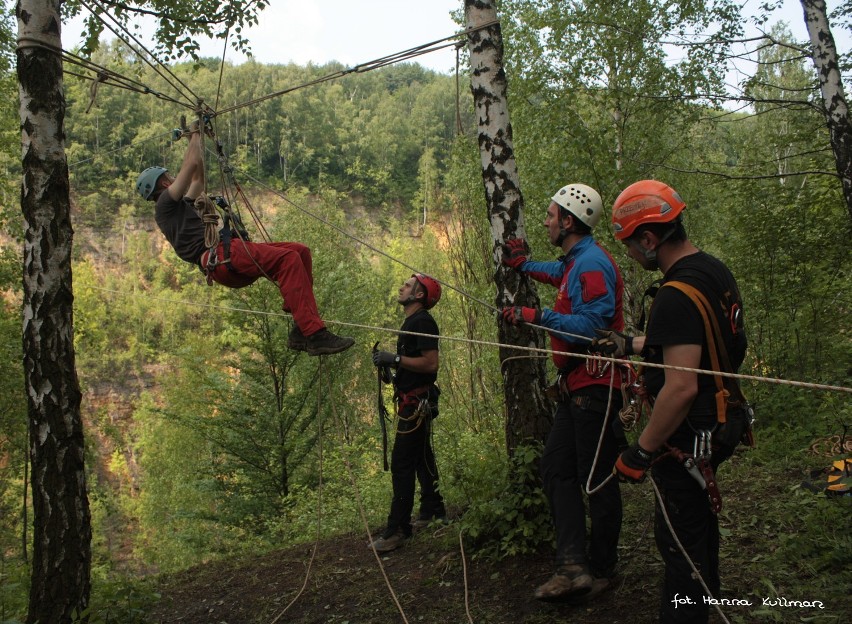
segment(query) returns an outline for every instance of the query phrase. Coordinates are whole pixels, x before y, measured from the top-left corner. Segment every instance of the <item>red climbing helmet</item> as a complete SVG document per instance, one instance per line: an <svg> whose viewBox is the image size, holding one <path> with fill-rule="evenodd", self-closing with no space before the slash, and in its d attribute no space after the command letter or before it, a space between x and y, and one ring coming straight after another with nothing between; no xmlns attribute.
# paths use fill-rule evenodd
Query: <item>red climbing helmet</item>
<svg viewBox="0 0 852 624"><path fill-rule="evenodd" d="M616 199L613 206L612 221L614 226L616 239L621 240L628 239L639 225L654 223L668 223L674 221L680 214L686 205L678 193L669 186L662 182L654 180L643 180L634 183L624 189Z"/></svg>
<svg viewBox="0 0 852 624"><path fill-rule="evenodd" d="M438 303L440 299L442 290L439 282L431 277L421 273L416 273L412 275L423 288L426 292L424 303L424 308L428 310Z"/></svg>

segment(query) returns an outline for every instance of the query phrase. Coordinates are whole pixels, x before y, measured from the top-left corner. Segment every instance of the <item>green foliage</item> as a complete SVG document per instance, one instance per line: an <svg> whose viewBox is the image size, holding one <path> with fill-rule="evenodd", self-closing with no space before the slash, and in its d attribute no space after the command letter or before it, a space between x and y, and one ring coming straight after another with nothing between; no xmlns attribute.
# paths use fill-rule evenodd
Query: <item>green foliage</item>
<svg viewBox="0 0 852 624"><path fill-rule="evenodd" d="M518 447L508 466L505 458L497 465L482 462L479 469L487 473L491 484L485 496L481 496L467 511L463 519L463 529L477 544L479 554L497 557L502 557L535 552L552 533L548 503L540 487L532 485L538 481L538 463L542 449L532 446ZM480 484L483 480L473 478Z"/></svg>
<svg viewBox="0 0 852 624"><path fill-rule="evenodd" d="M302 89L246 107L245 102L304 84L344 68L338 64L303 67L247 63L237 66L226 64L221 85L217 63L177 64L172 71L204 98L208 105L236 109L215 118L216 133L231 164L249 174L269 181L280 177L287 187L329 188L362 194L371 204L411 204L417 191L420 160L429 150L439 168L449 152L455 123L453 79L413 65L390 67L368 73L348 75L333 83ZM105 86L92 103L88 80L68 79L67 152L81 216L91 225L106 226L122 201L120 190L135 181L133 173L154 164L178 168L183 146L170 143L170 131L186 111L170 103ZM118 43L95 52L92 60L169 95L174 90L152 71L132 67L128 50ZM215 189L218 170L211 146L209 187ZM105 201L108 190L113 197Z"/></svg>

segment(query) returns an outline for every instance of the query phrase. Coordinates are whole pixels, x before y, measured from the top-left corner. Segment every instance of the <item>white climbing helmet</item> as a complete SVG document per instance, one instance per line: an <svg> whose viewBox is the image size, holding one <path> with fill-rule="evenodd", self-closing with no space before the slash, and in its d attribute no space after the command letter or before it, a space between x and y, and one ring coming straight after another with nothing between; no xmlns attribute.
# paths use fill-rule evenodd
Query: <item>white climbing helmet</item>
<svg viewBox="0 0 852 624"><path fill-rule="evenodd" d="M590 228L594 228L599 221L603 211L602 201L598 192L589 186L582 184L569 184L564 186L552 197L552 201L571 213Z"/></svg>

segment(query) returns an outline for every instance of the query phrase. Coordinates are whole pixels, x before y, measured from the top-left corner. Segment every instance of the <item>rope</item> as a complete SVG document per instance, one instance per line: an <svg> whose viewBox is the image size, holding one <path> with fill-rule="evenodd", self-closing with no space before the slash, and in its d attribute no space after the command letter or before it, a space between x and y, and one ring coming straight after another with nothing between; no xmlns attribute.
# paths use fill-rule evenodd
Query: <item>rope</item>
<svg viewBox="0 0 852 624"><path fill-rule="evenodd" d="M319 383L316 390L317 404L318 446L318 459L319 463L317 517L316 538L307 567L305 577L302 586L296 595L290 602L269 624L276 624L284 614L298 599L303 593L307 585L312 567L318 547L321 535L322 513L323 473L323 443L322 432L323 428L321 406L321 383ZM322 368L324 356L320 356L318 364L317 375L318 379L322 380Z"/></svg>
<svg viewBox="0 0 852 624"><path fill-rule="evenodd" d="M414 273L423 273L423 271L384 251L333 223L327 219L295 203L284 194L246 172L242 170L240 173L258 186L267 190L304 214L311 217L350 239L360 244L374 252L410 270ZM431 277L448 289L452 290L498 314L502 313L501 309L484 301L456 286L433 276ZM550 328L532 323L526 323L528 326L561 336L590 342L595 338ZM513 347L517 345L506 345Z"/></svg>
<svg viewBox="0 0 852 624"><path fill-rule="evenodd" d="M218 229L219 215L214 204L206 193L203 193L194 200L194 205L195 209L199 214L204 225L204 243L206 248L210 249L218 245L219 239Z"/></svg>
<svg viewBox="0 0 852 624"><path fill-rule="evenodd" d="M122 145L116 148L97 153L94 156L77 161L68 165L69 168L73 168L81 164L95 160L98 156L107 155L140 145L143 143L153 140L159 140L171 135L171 132L167 132L134 142L129 143L125 145Z"/></svg>
<svg viewBox="0 0 852 624"><path fill-rule="evenodd" d="M488 28L499 23L499 19L474 27L470 27L461 32L399 52L382 57L322 76L316 79L253 99L218 111L214 114L220 115L263 102L267 100L287 94L300 89L337 79L352 73L362 73L400 62L456 45L455 42L438 45L444 42Z"/></svg>
<svg viewBox="0 0 852 624"><path fill-rule="evenodd" d="M344 464L355 494L358 508L373 553L392 598L405 624L410 624L392 586L381 559L373 546L373 537L370 530L368 521L359 489L356 482L349 457L344 446L343 451ZM348 430L348 426L345 420L343 421L345 438L349 440ZM332 410L336 421L337 420L336 403L331 400Z"/></svg>
<svg viewBox="0 0 852 624"><path fill-rule="evenodd" d="M96 12L85 0L81 0L81 4L99 21L118 38L132 49L134 48L120 33L103 19L102 14L110 18L139 48L156 61L165 70L165 74L144 56L135 50L137 55L182 96L190 102L190 106L194 108L195 102L202 101L192 90L152 53L131 33L114 17L110 15L105 6L98 0L91 0L91 2L100 8L100 12ZM187 91L192 97L186 96ZM174 78L175 83L168 77ZM187 90L182 92L181 87Z"/></svg>
<svg viewBox="0 0 852 624"><path fill-rule="evenodd" d="M42 40L29 37L20 37L18 41L17 49L22 50L30 48L38 48L46 50L60 56L64 63L80 66L87 70L95 72L96 76L87 76L63 69L64 74L82 79L106 83L112 80L113 85L129 91L146 94L151 94L158 98L186 107L190 107L181 101L154 90L141 83L67 51Z"/></svg>
<svg viewBox="0 0 852 624"><path fill-rule="evenodd" d="M665 507L661 492L658 487L653 478L649 479L652 485L660 505L663 517L668 528L679 550L689 564L692 570L694 575L699 581L705 592L705 596L711 596L713 595L707 586L703 578L683 546L675 532ZM714 606L721 619L727 624L731 622L726 618L719 605L714 602Z"/></svg>
<svg viewBox="0 0 852 624"><path fill-rule="evenodd" d="M459 527L459 543L461 558L463 573L464 597L465 610L468 621L473 624L473 619L470 612L469 595L468 580L467 567L463 542L463 528Z"/></svg>
<svg viewBox="0 0 852 624"><path fill-rule="evenodd" d="M651 368L668 369L677 371L719 376L756 382L790 386L816 390L847 393L852 394L852 387L789 380L684 367L644 362L643 366ZM208 304L138 293L129 293L138 297L144 296L147 300L158 300L170 303L236 312L291 318L291 314L212 304ZM487 346L552 355L557 354L565 356L565 352L557 352L550 349L507 344L497 342L471 339L462 337L440 335L438 339L442 340ZM326 323L345 327L403 335L434 337L434 335L342 321L325 319ZM621 359L589 354L571 353L572 357L622 365L626 362ZM90 286L91 289L123 295L128 294L118 290L95 286Z"/></svg>
<svg viewBox="0 0 852 624"><path fill-rule="evenodd" d="M590 496L596 493L604 487L609 481L615 477L615 474L610 474L597 486L593 489L590 489L593 476L594 475L603 441L608 424L608 418L610 414L612 406L612 400L614 392L615 366L610 367L611 371L607 405L603 420L601 431L593 461L585 487L586 494Z"/></svg>

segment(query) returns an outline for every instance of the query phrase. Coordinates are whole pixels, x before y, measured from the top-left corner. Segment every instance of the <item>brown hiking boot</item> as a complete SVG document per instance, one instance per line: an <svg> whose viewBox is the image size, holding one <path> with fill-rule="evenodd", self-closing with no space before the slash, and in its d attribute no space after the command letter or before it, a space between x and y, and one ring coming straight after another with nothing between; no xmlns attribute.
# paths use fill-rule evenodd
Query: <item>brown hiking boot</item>
<svg viewBox="0 0 852 624"><path fill-rule="evenodd" d="M545 583L537 588L534 595L536 599L544 601L559 601L580 596L591 591L593 584L593 579L586 565L572 564L559 567L554 575Z"/></svg>
<svg viewBox="0 0 852 624"><path fill-rule="evenodd" d="M287 345L289 349L297 351L307 351L307 339L298 327L294 325L288 336L288 341Z"/></svg>
<svg viewBox="0 0 852 624"><path fill-rule="evenodd" d="M594 578L592 582L591 588L586 594L577 594L568 597L565 601L571 604L582 604L590 600L596 596L612 588L613 584L612 579L606 578Z"/></svg>
<svg viewBox="0 0 852 624"><path fill-rule="evenodd" d="M341 352L351 347L355 342L353 338L337 336L324 328L317 332L306 337L306 350L309 355L314 356L333 354Z"/></svg>
<svg viewBox="0 0 852 624"><path fill-rule="evenodd" d="M402 530L398 530L389 536L383 536L377 539L367 546L373 548L374 548L377 553L386 553L397 549L403 545L408 538L403 532Z"/></svg>

